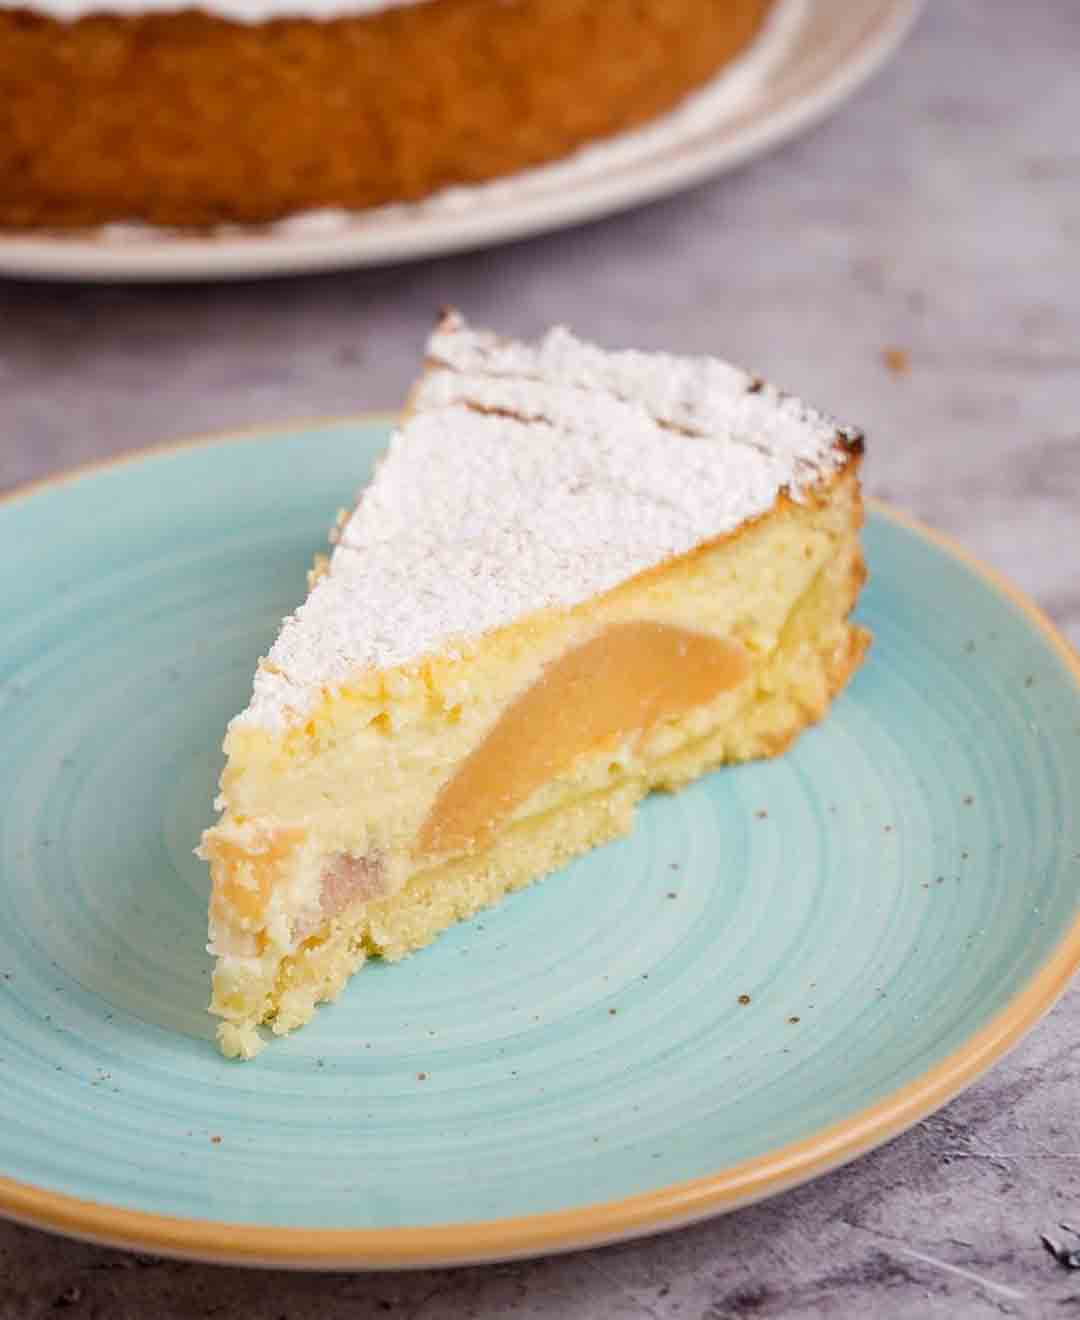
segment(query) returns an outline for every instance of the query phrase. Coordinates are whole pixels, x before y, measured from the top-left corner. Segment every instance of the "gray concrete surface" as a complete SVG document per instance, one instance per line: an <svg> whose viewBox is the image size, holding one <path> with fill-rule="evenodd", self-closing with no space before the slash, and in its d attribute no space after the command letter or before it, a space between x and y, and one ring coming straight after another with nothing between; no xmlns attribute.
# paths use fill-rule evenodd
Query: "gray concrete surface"
<svg viewBox="0 0 1080 1320"><path fill-rule="evenodd" d="M455 301L477 321L524 333L562 319L605 342L719 352L750 364L868 428L867 488L952 533L1022 586L1080 644L1080 5L1071 0L934 0L898 60L823 127L780 152L682 197L570 233L481 253L379 271L220 287L106 288L0 284L0 488L91 459L199 431L396 405L436 306ZM554 1259L471 1270L359 1276L246 1272L136 1258L0 1223L0 1316L216 1316L234 1318L395 1317L430 1320L509 1315L547 1320L719 1320L726 1317L1080 1315L1080 1279L1045 1253L1037 1235L1080 1220L1080 990L1074 989L1016 1052L943 1112L855 1165L763 1205L665 1237ZM887 349L906 354L905 371L886 365Z"/></svg>

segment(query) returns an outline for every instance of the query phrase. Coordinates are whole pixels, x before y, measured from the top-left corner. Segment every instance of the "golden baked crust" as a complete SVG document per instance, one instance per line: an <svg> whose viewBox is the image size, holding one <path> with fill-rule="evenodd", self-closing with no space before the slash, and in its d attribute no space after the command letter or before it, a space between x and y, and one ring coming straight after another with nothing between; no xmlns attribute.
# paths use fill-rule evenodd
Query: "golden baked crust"
<svg viewBox="0 0 1080 1320"><path fill-rule="evenodd" d="M583 143L636 125L668 109L747 45L772 0L456 0L431 1L366 17L239 24L194 10L129 17L101 14L65 24L25 8L0 11L0 228L79 227L133 218L174 226L266 222L305 208L333 205L355 208L422 197L445 185L484 180L562 156Z"/></svg>

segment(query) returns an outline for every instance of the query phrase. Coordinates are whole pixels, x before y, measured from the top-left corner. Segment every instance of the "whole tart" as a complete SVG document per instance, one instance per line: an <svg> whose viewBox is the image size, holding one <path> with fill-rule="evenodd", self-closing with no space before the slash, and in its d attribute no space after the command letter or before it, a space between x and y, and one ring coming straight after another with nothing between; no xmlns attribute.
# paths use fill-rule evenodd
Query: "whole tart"
<svg viewBox="0 0 1080 1320"><path fill-rule="evenodd" d="M371 955L393 960L421 947L449 925L632 827L635 806L650 790L673 790L721 764L778 754L811 722L820 719L863 655L869 637L848 618L865 574L860 546L859 434L725 362L598 349L557 328L535 346L502 340L449 314L429 342L427 365L376 475L333 534L335 548L255 675L252 702L228 727L218 820L201 842L211 870L210 951L217 956L212 1003L225 1053L248 1058L261 1046L260 1025L282 1034L302 1025Z"/></svg>
<svg viewBox="0 0 1080 1320"><path fill-rule="evenodd" d="M772 0L329 0L205 0L196 8L179 8L177 0L36 0L32 7L0 5L0 228L70 228L133 220L183 227L266 222L322 206L357 208L421 198L449 185L484 181L564 156L583 144L641 124L670 108L744 49L757 33Z"/></svg>

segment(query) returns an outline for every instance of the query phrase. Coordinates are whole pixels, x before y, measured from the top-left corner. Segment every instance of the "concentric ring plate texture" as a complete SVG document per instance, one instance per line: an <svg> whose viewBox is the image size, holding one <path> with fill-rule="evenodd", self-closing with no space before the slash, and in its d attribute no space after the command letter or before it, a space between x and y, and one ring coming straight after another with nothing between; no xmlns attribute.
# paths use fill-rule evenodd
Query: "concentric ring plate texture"
<svg viewBox="0 0 1080 1320"><path fill-rule="evenodd" d="M401 965L370 964L311 1025L243 1065L219 1057L206 1007L210 961L204 950L208 876L191 852L212 813L223 725L246 702L254 663L305 589L305 572L334 515L368 476L391 422L369 417L161 451L28 492L0 505L0 765L0 1212L86 1236L219 1259L359 1266L493 1258L646 1231L764 1195L884 1139L959 1089L1051 1004L1080 955L1080 686L1067 649L1027 607L958 555L883 510L872 511L865 534L871 576L858 610L876 636L870 657L824 721L780 760L717 772L678 795L648 801L633 833L467 922Z"/></svg>
<svg viewBox="0 0 1080 1320"><path fill-rule="evenodd" d="M315 212L270 226L235 227L194 235L141 226L115 226L96 232L53 235L35 233L0 233L0 274L28 277L103 280L190 280L240 278L383 264L498 243L555 230L677 192L723 170L731 169L808 129L851 95L897 49L922 7L923 0L780 0L772 22L753 50L687 106L641 130L589 148L571 160L480 186L455 188L421 203L380 207L360 212Z"/></svg>

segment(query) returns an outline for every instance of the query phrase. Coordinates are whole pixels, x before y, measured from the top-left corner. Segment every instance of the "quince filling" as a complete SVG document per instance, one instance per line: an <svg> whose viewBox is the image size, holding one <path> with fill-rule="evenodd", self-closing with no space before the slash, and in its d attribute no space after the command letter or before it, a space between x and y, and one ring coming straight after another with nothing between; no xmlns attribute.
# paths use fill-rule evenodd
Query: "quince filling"
<svg viewBox="0 0 1080 1320"><path fill-rule="evenodd" d="M507 707L489 734L444 786L420 831L417 851L423 856L445 856L474 851L488 843L498 827L548 781L584 755L604 750L629 736L644 734L662 720L683 714L737 685L749 672L749 662L742 646L687 629L649 621L613 625L548 666L539 679Z"/></svg>
<svg viewBox="0 0 1080 1320"><path fill-rule="evenodd" d="M480 852L537 791L579 761L641 737L665 720L677 718L736 687L751 672L748 655L742 645L679 626L641 621L613 624L549 664L536 681L509 703L487 734L442 785L418 832L408 869L413 872L436 861ZM210 913L223 951L252 956L264 950L279 885L308 841L305 829L280 827L241 843L211 835L203 844L214 876ZM359 857L339 851L319 860L317 891L304 910L290 915L285 943L298 944L354 903L385 897L392 889L383 855L375 851Z"/></svg>

